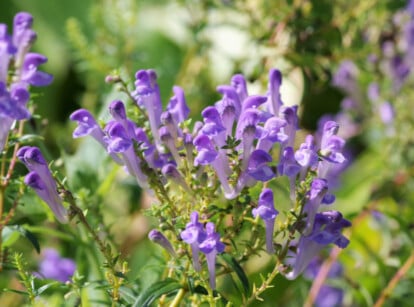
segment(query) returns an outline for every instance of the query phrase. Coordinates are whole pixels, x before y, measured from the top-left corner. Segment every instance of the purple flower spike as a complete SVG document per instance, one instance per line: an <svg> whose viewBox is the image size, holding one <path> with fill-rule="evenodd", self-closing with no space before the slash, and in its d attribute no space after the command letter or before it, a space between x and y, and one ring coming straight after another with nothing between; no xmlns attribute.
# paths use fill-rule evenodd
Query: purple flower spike
<svg viewBox="0 0 414 307"><path fill-rule="evenodd" d="M167 126L162 126L159 130L159 135L162 142L168 149L174 158L175 162L180 166L182 164L182 160L179 154L176 146L174 137L171 135L170 131Z"/></svg>
<svg viewBox="0 0 414 307"><path fill-rule="evenodd" d="M198 153L195 159L194 164L194 166L211 164L216 158L218 154L214 147L213 143L212 142L208 136L203 134L201 134L195 138L193 142L194 145Z"/></svg>
<svg viewBox="0 0 414 307"><path fill-rule="evenodd" d="M265 182L273 178L275 174L270 166L268 166L268 163L272 162L272 157L266 152L259 149L252 152L250 156L249 161L247 167L247 174L254 178L256 180Z"/></svg>
<svg viewBox="0 0 414 307"><path fill-rule="evenodd" d="M258 203L258 207L252 210L252 213L254 217L258 216L265 221L266 241L266 249L269 254L273 254L275 252L273 244L273 237L274 225L275 219L279 212L274 208L274 199L272 190L266 188L261 192Z"/></svg>
<svg viewBox="0 0 414 307"><path fill-rule="evenodd" d="M209 222L206 226L206 239L199 245L200 251L204 253L206 256L209 274L210 287L214 290L216 287L215 272L216 257L218 253L222 253L225 249L225 245L220 241L220 235L215 231L215 227L214 223Z"/></svg>
<svg viewBox="0 0 414 307"><path fill-rule="evenodd" d="M62 258L55 249L49 248L44 250L43 254L43 258L40 263L39 267L39 271L37 275L41 278L51 279L56 280L62 282L69 282L74 273L76 269L76 263L72 259L66 258Z"/></svg>
<svg viewBox="0 0 414 307"><path fill-rule="evenodd" d="M32 171L26 176L24 181L26 185L32 188L36 193L49 207L53 212L56 218L62 223L67 223L66 210L62 205L62 201L58 195L56 190L51 190L41 177L36 172Z"/></svg>
<svg viewBox="0 0 414 307"><path fill-rule="evenodd" d="M184 92L182 88L178 86L174 86L173 88L174 96L171 98L169 103L166 108L171 114L173 118L175 123L178 124L182 122L187 119L190 112L190 111L186 103Z"/></svg>
<svg viewBox="0 0 414 307"><path fill-rule="evenodd" d="M10 36L8 34L8 30L6 25L4 24L0 24L0 82L5 83L6 83L7 80L8 68L11 57L15 52L16 51L13 45L12 44Z"/></svg>
<svg viewBox="0 0 414 307"><path fill-rule="evenodd" d="M177 256L175 252L173 247L168 239L159 231L155 229L154 229L149 232L148 237L153 242L158 244L166 250L172 257L176 257Z"/></svg>
<svg viewBox="0 0 414 307"><path fill-rule="evenodd" d="M268 94L269 95L268 106L271 113L276 117L279 113L279 109L283 104L282 99L281 101L280 89L282 82L282 75L280 71L276 69L271 69L269 73Z"/></svg>
<svg viewBox="0 0 414 307"><path fill-rule="evenodd" d="M201 267L199 261L199 251L200 251L199 247L200 243L204 241L206 237L206 233L204 232L203 225L198 222L198 212L192 212L190 219L191 222L187 224L185 230L182 231L180 235L184 242L185 242L191 246L193 261L193 266L196 271L201 271Z"/></svg>
<svg viewBox="0 0 414 307"><path fill-rule="evenodd" d="M285 276L289 279L294 279L302 273L316 255L327 245L332 243L341 248L345 248L349 243L349 241L342 233L343 228L350 227L351 223L343 218L339 212L335 211L327 211L316 214L314 224L311 233L308 235L302 235L297 246L297 255L291 272Z"/></svg>
<svg viewBox="0 0 414 307"><path fill-rule="evenodd" d="M356 79L358 75L358 70L356 66L352 61L348 60L346 60L341 63L338 69L333 78L333 85L342 89L350 93L354 92L356 85Z"/></svg>
<svg viewBox="0 0 414 307"><path fill-rule="evenodd" d="M225 145L225 133L226 129L223 124L220 114L216 107L209 106L202 111L202 115L204 119L204 124L201 130L202 133L211 137L215 142L220 147Z"/></svg>
<svg viewBox="0 0 414 307"><path fill-rule="evenodd" d="M26 105L30 97L29 93L26 86L22 83L16 83L12 84L9 92L4 83L0 82L0 115L1 113L5 116L7 116L17 120L28 119L31 115L29 111L26 107Z"/></svg>
<svg viewBox="0 0 414 307"><path fill-rule="evenodd" d="M316 151L316 147L314 141L314 137L311 135L307 135L305 142L301 144L299 149L295 152L294 157L297 162L301 167L300 181L304 180L308 169L311 168L316 167L316 166L318 162L318 155Z"/></svg>
<svg viewBox="0 0 414 307"><path fill-rule="evenodd" d="M242 140L241 145L243 152L242 160L243 160L242 170L244 170L250 155L254 149L253 144L254 140L259 136L259 132L258 125L260 121L260 115L261 111L254 109L249 109L245 111L240 116L236 131L236 139Z"/></svg>
<svg viewBox="0 0 414 307"><path fill-rule="evenodd" d="M248 97L248 93L247 88L246 81L243 75L239 74L235 75L231 78L231 86L234 87L239 97L239 100L243 105L243 101Z"/></svg>

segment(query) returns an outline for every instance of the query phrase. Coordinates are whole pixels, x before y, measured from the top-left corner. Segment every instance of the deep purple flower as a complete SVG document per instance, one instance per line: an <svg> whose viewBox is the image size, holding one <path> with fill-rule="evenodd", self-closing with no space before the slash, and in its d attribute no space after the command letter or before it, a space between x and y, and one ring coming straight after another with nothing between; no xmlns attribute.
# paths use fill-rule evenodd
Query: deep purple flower
<svg viewBox="0 0 414 307"><path fill-rule="evenodd" d="M308 169L316 166L318 161L318 155L316 151L316 147L314 143L314 139L312 135L308 135L306 138L305 142L301 144L299 149L296 151L294 155L295 159L301 167L301 180L304 180L305 175Z"/></svg>
<svg viewBox="0 0 414 307"><path fill-rule="evenodd" d="M57 186L49 169L46 161L37 147L24 146L17 152L17 156L26 166L30 172L25 178L25 184L34 189L40 198L46 202L53 212L58 220L62 223L67 223L66 209L63 207L62 200L57 191Z"/></svg>
<svg viewBox="0 0 414 307"><path fill-rule="evenodd" d="M252 177L256 180L265 182L273 178L275 174L271 167L268 164L272 162L272 157L266 152L262 150L258 149L253 151L249 158L246 171L247 174Z"/></svg>
<svg viewBox="0 0 414 307"><path fill-rule="evenodd" d="M33 17L29 13L23 12L19 12L21 13L16 14L14 18L13 25L13 30L12 41L17 50L15 57L15 63L16 67L20 67L23 63L25 54L26 54L36 38L36 33L31 29L33 22Z"/></svg>
<svg viewBox="0 0 414 307"><path fill-rule="evenodd" d="M70 281L76 269L76 263L72 259L66 258L61 257L55 249L49 248L43 251L43 258L40 263L39 267L39 271L36 275L41 278L50 279L56 280L60 282L66 282Z"/></svg>
<svg viewBox="0 0 414 307"><path fill-rule="evenodd" d="M199 261L199 253L200 249L199 247L200 243L204 241L206 237L206 233L204 231L203 226L198 220L198 212L192 212L190 218L190 222L186 226L185 230L182 231L180 235L184 242L185 242L191 246L193 261L193 266L196 271L201 271L201 267Z"/></svg>
<svg viewBox="0 0 414 307"><path fill-rule="evenodd" d="M118 122L114 122L107 128L108 138L108 146L107 148L109 153L120 154L128 172L128 173L136 178L138 184L143 188L148 188L148 184L147 177L143 172L140 165L141 161L137 156L135 152L133 142L125 129L122 124Z"/></svg>
<svg viewBox="0 0 414 307"><path fill-rule="evenodd" d="M172 257L176 257L176 254L173 247L168 239L159 231L155 229L154 229L149 232L148 237L153 242L158 244L166 250Z"/></svg>
<svg viewBox="0 0 414 307"><path fill-rule="evenodd" d="M210 222L206 224L206 238L199 244L199 248L201 252L203 252L206 256L207 263L209 274L209 279L211 289L216 289L215 270L216 258L217 254L221 253L225 250L225 245L220 241L220 237L219 233L215 232L215 227L214 223Z"/></svg>
<svg viewBox="0 0 414 307"><path fill-rule="evenodd" d="M271 189L265 188L260 194L258 203L258 207L253 209L252 213L254 217L260 216L259 217L264 220L265 224L266 238L266 249L269 254L273 254L275 252L273 244L273 238L274 224L276 217L279 213L274 207L274 202L273 193Z"/></svg>
<svg viewBox="0 0 414 307"><path fill-rule="evenodd" d="M324 211L326 212L317 213L315 217L315 222L312 231L309 235L302 235L298 242L296 259L293 266L293 270L285 276L289 279L294 279L302 273L314 257L327 245L334 244L341 248L345 248L349 243L348 239L342 235L342 229L352 225L349 221L344 219L340 213L336 211Z"/></svg>
<svg viewBox="0 0 414 307"><path fill-rule="evenodd" d="M221 147L225 144L225 133L226 129L223 123L219 112L216 107L212 106L208 106L202 111L202 115L204 119L204 124L201 129L202 133L208 136L213 140L214 140L215 144Z"/></svg>

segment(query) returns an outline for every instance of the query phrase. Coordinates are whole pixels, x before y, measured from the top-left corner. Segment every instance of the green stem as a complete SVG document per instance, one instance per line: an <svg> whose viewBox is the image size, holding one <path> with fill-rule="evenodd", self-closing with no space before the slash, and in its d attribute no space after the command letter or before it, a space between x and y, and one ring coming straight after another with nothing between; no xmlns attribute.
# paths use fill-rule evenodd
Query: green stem
<svg viewBox="0 0 414 307"><path fill-rule="evenodd" d="M180 305L180 303L185 296L186 292L184 288L181 288L176 295L173 301L171 302L170 307L176 307Z"/></svg>

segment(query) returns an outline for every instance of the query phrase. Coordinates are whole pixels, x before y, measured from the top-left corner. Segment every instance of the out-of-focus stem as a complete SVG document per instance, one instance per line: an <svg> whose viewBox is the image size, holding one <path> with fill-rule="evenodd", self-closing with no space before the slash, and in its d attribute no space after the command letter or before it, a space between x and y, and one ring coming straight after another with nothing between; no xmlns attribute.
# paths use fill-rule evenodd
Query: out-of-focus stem
<svg viewBox="0 0 414 307"><path fill-rule="evenodd" d="M378 307L382 306L393 290L397 284L405 275L414 263L414 250L409 257L405 262L403 265L396 273L385 288L381 291L380 295L374 306L374 307Z"/></svg>

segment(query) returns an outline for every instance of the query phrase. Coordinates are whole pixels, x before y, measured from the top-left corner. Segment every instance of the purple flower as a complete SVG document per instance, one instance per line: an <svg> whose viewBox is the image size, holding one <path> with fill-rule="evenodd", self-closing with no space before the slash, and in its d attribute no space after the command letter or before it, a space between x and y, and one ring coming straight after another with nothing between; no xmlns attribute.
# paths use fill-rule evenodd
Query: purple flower
<svg viewBox="0 0 414 307"><path fill-rule="evenodd" d="M279 115L279 110L280 108L283 104L282 99L281 101L280 89L282 82L282 76L280 71L276 69L271 69L269 73L268 92L268 107L271 113L275 116Z"/></svg>
<svg viewBox="0 0 414 307"><path fill-rule="evenodd" d="M246 171L248 175L252 177L256 180L265 182L273 178L275 174L271 167L267 165L272 161L272 157L266 152L262 150L258 149L253 151L249 158Z"/></svg>
<svg viewBox="0 0 414 307"><path fill-rule="evenodd" d="M312 231L309 235L302 235L298 242L296 259L294 260L293 270L285 276L289 279L294 279L302 273L316 255L327 245L334 244L341 248L345 248L349 244L349 240L341 234L343 228L350 227L351 223L347 220L343 219L342 215L336 211L324 211L326 212L317 213L315 217L315 222Z"/></svg>
<svg viewBox="0 0 414 307"><path fill-rule="evenodd" d="M113 122L106 128L108 135L108 152L111 153L120 154L124 163L129 174L135 177L139 186L143 188L148 188L148 183L146 175L143 172L141 168L141 160L137 156L134 149L133 142L129 136L127 132L121 123L117 122Z"/></svg>
<svg viewBox="0 0 414 307"><path fill-rule="evenodd" d="M309 190L307 194L308 201L305 204L303 212L307 214L306 221L306 227L304 231L305 234L309 234L312 231L315 218L315 216L322 201L328 189L328 182L324 179L315 178L312 182Z"/></svg>
<svg viewBox="0 0 414 307"><path fill-rule="evenodd" d="M183 188L183 189L191 194L193 193L183 177L177 169L175 165L171 163L168 163L163 166L161 171L162 173L166 178L171 179L172 182L177 184Z"/></svg>
<svg viewBox="0 0 414 307"><path fill-rule="evenodd" d="M56 280L62 282L66 282L70 281L76 269L76 263L72 259L66 258L61 257L55 249L49 248L44 250L43 254L43 258L40 263L39 267L39 271L36 275L41 278L50 279Z"/></svg>
<svg viewBox="0 0 414 307"><path fill-rule="evenodd" d="M153 242L158 244L166 250L172 257L176 257L176 254L169 240L159 231L155 229L154 229L149 232L148 237Z"/></svg>
<svg viewBox="0 0 414 307"><path fill-rule="evenodd" d="M236 92L238 95L240 103L243 103L244 101L248 96L246 81L243 75L239 74L238 75L234 75L231 79L231 86L235 88Z"/></svg>
<svg viewBox="0 0 414 307"><path fill-rule="evenodd" d="M222 85L217 88L217 90L224 95L221 100L216 103L216 107L221 117L223 124L226 129L226 136L232 135L232 130L234 122L239 118L241 110L241 103L239 97L235 88L231 86L226 85Z"/></svg>
<svg viewBox="0 0 414 307"><path fill-rule="evenodd" d="M187 224L185 230L182 231L180 235L184 242L185 242L191 246L193 261L193 266L196 271L201 271L201 267L199 261L199 252L200 248L199 247L200 243L204 241L206 237L206 233L204 232L203 225L198 222L198 212L193 212L190 217L191 222Z"/></svg>
<svg viewBox="0 0 414 307"><path fill-rule="evenodd" d="M175 123L176 124L178 124L182 122L187 119L190 112L190 111L186 103L184 92L182 88L178 86L174 86L173 88L174 96L170 99L169 103L166 108L166 110L170 112L172 116Z"/></svg>
<svg viewBox="0 0 414 307"><path fill-rule="evenodd" d="M287 122L287 126L283 128L285 133L288 137L287 141L282 145L285 147L293 147L294 145L296 133L297 129L298 131L298 126L299 120L297 115L297 111L298 107L296 106L289 107L285 106L281 106L279 113L279 116Z"/></svg>
<svg viewBox="0 0 414 307"><path fill-rule="evenodd" d="M58 220L62 223L67 223L66 209L63 207L62 200L57 191L57 186L49 169L47 164L40 151L37 147L24 146L17 152L17 156L26 166L30 172L25 178L24 182L36 192L40 198L46 202L51 209Z"/></svg>
<svg viewBox="0 0 414 307"><path fill-rule="evenodd" d="M264 220L265 224L266 238L266 249L269 254L273 254L275 252L273 244L273 237L274 225L275 219L279 212L274 208L274 203L273 194L272 190L266 188L260 194L258 203L258 207L253 209L252 213L254 217L260 216L259 217Z"/></svg>
<svg viewBox="0 0 414 307"><path fill-rule="evenodd" d="M140 70L135 75L136 79L135 84L136 88L133 95L138 105L143 108L147 111L150 126L157 148L160 144L160 141L158 133L158 130L161 123L162 104L159 89L157 82L157 77L155 71L151 70Z"/></svg>
<svg viewBox="0 0 414 307"><path fill-rule="evenodd" d="M216 257L218 253L222 253L225 249L225 245L220 241L220 235L215 231L215 227L214 223L210 222L206 224L206 238L199 244L199 248L201 252L203 252L206 256L207 264L209 273L209 277L210 287L215 290L216 287L215 272Z"/></svg>
<svg viewBox="0 0 414 307"><path fill-rule="evenodd" d="M53 80L53 76L47 73L38 70L38 66L47 62L47 58L43 55L36 53L27 53L25 56L23 66L21 71L21 75L20 80L29 84L33 86L46 86L50 84Z"/></svg>
<svg viewBox="0 0 414 307"><path fill-rule="evenodd" d="M351 93L355 90L356 84L356 79L358 75L358 71L357 67L353 62L349 60L344 60L340 65L338 69L333 78L333 85L334 85L346 91L347 92Z"/></svg>
<svg viewBox="0 0 414 307"><path fill-rule="evenodd" d="M293 150L293 148L289 146L284 148L277 168L278 170L278 174L282 176L283 175L287 176L289 178L290 186L290 197L293 202L296 198L295 193L296 178L298 173L299 173L301 168L299 164L296 162Z"/></svg>
<svg viewBox="0 0 414 307"><path fill-rule="evenodd" d="M306 138L305 142L301 144L299 149L296 151L294 155L295 159L301 167L301 173L300 180L304 180L307 170L316 166L318 162L318 155L316 151L316 147L314 143L314 139L312 135L308 135Z"/></svg>
<svg viewBox="0 0 414 307"><path fill-rule="evenodd" d="M286 127L287 123L286 121L276 116L272 116L266 121L264 126L258 143L256 148L268 151L270 150L275 142L283 143L288 140L288 136L285 134L284 127Z"/></svg>

